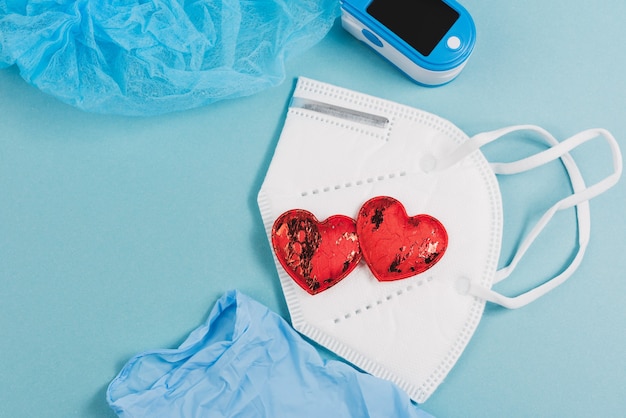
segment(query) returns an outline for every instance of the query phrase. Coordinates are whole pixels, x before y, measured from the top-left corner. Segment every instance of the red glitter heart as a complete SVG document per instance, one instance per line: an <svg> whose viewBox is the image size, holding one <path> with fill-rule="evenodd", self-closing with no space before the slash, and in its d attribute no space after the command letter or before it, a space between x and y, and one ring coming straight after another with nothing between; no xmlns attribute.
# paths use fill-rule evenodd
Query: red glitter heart
<svg viewBox="0 0 626 418"><path fill-rule="evenodd" d="M271 236L273 249L281 265L294 281L310 294L316 294L325 290L336 284L350 273L360 261L361 257L359 242L356 232L356 225L353 219L343 215L333 215L321 223L311 212L300 209L295 209L283 213L274 223Z"/></svg>
<svg viewBox="0 0 626 418"><path fill-rule="evenodd" d="M448 239L447 232L441 223L432 216L423 214L409 217L403 205L394 198L383 196L370 199L360 209L356 223L356 227L360 242L362 255L375 277L380 281L390 281L402 279L424 272L435 265L442 257L447 247Z"/></svg>

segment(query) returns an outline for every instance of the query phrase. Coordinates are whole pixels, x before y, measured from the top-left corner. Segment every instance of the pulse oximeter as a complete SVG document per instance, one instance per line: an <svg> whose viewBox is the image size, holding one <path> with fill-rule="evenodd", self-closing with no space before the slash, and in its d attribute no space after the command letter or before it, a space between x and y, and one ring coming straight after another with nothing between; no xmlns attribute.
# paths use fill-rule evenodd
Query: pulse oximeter
<svg viewBox="0 0 626 418"><path fill-rule="evenodd" d="M343 28L380 54L419 84L433 86L444 84L454 79L464 67L474 48L476 36L475 26L472 18L465 8L453 0L341 0L341 19Z"/></svg>

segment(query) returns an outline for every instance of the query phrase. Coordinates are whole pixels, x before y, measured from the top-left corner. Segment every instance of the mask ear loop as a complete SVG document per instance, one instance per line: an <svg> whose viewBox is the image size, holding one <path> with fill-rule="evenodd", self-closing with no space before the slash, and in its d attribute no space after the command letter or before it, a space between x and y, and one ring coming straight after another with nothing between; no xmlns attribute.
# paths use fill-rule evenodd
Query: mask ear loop
<svg viewBox="0 0 626 418"><path fill-rule="evenodd" d="M556 212L575 206L579 233L577 255L563 272L531 290L514 297L507 297L493 290L470 283L468 292L478 297L510 309L515 309L526 305L544 295L564 282L571 276L581 263L589 241L590 233L590 215L589 200L611 188L620 178L622 170L622 158L616 139L605 129L592 129L581 132L561 142L557 141L550 133L539 127L531 125L519 125L479 134L467 141L448 157L438 161L436 169L443 169L450 166L484 145L514 131L529 130L540 134L551 147L532 156L510 163L492 163L491 166L495 173L507 175L527 171L559 158L563 161L573 189L573 194L559 201L549 209L545 213L525 238L509 265L497 271L494 284L509 276L530 246L552 218ZM586 187L583 177L569 151L592 139L602 136L608 143L611 149L613 164L613 173L590 187Z"/></svg>

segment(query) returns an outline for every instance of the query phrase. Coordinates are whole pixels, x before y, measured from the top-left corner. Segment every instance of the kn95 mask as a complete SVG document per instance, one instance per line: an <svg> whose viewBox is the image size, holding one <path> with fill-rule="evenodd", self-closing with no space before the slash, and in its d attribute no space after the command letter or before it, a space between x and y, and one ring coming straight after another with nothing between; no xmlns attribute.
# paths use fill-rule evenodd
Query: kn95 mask
<svg viewBox="0 0 626 418"><path fill-rule="evenodd" d="M298 79L276 149L257 199L294 329L372 375L395 382L417 402L424 402L437 388L460 357L479 324L487 301L512 309L526 305L567 280L580 264L590 237L589 200L615 185L622 172L622 158L615 138L605 129L589 129L560 142L541 127L529 125L515 126L469 136L447 120L421 110L305 78ZM509 265L498 269L503 229L503 209L497 175L510 175L531 170L558 159L562 161L573 192L553 205L523 237ZM560 274L527 292L514 297L503 296L491 287L511 274L536 237L557 211L575 207L578 232L578 252ZM518 131L528 132L544 141L547 148L521 160L505 163L489 162L479 149L486 144ZM592 185L587 185L569 151L592 139L609 143L612 161L612 174Z"/></svg>

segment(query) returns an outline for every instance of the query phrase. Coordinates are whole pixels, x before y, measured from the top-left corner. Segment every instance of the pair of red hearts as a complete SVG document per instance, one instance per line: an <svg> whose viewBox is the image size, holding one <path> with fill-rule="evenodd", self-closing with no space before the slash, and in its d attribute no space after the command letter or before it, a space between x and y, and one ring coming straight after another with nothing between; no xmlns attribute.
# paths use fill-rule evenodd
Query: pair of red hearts
<svg viewBox="0 0 626 418"><path fill-rule="evenodd" d="M297 284L312 295L322 292L345 278L363 258L378 281L390 281L404 279L428 270L440 260L447 248L448 238L446 230L436 218L423 214L409 217L402 203L392 197L380 196L368 200L360 209L356 220L344 215L334 215L321 222L311 213L302 209L289 210L281 215L274 223L271 237L273 249L281 265Z"/></svg>

